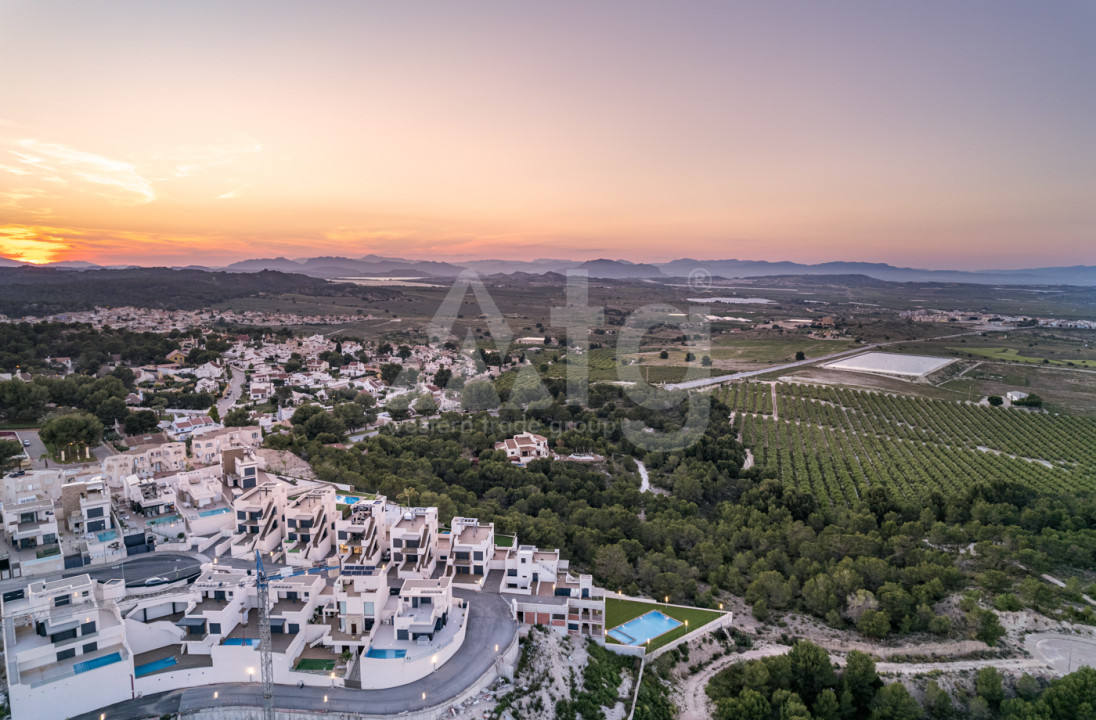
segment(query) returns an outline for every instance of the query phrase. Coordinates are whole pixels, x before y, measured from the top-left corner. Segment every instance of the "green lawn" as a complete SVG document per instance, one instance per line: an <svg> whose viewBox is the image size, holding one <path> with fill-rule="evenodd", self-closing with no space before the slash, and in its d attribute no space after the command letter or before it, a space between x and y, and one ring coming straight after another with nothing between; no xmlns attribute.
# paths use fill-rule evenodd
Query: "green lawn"
<svg viewBox="0 0 1096 720"><path fill-rule="evenodd" d="M720 617L723 613L716 611L697 608L689 608L670 605L656 604L606 597L605 626L606 632L622 624L653 610L657 610L681 622L686 623L650 641L647 650L654 650ZM621 644L607 634L605 640L609 643Z"/></svg>
<svg viewBox="0 0 1096 720"><path fill-rule="evenodd" d="M307 671L330 671L334 669L336 663L335 660L307 659L302 659L297 663L296 670Z"/></svg>
<svg viewBox="0 0 1096 720"><path fill-rule="evenodd" d="M495 535L495 545L498 547L513 547L516 538L512 535Z"/></svg>

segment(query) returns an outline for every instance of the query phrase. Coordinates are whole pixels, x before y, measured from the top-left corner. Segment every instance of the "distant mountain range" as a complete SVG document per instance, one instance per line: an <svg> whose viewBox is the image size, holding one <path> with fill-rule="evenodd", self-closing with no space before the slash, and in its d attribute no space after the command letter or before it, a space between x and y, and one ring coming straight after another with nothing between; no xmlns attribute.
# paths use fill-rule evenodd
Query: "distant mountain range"
<svg viewBox="0 0 1096 720"><path fill-rule="evenodd" d="M1096 286L1096 266L1049 267L1009 270L933 270L898 267L882 263L836 261L816 264L728 259L724 260L700 260L684 258L662 263L634 263L623 260L599 259L582 262L559 259L539 259L527 261L488 259L460 262L421 261L370 254L359 258L325 256L297 259L281 257L242 260L224 267L187 266L185 269L247 273L269 270L326 279L353 277L454 277L467 268L484 275L542 275L580 269L595 278L653 280L688 277L698 270L706 271L714 278L746 278L789 275L862 275L891 282L947 282L987 284ZM80 270L108 268L81 261L65 261L45 265L57 269ZM0 267L18 267L24 263L0 257ZM119 265L108 269L130 268L135 266Z"/></svg>

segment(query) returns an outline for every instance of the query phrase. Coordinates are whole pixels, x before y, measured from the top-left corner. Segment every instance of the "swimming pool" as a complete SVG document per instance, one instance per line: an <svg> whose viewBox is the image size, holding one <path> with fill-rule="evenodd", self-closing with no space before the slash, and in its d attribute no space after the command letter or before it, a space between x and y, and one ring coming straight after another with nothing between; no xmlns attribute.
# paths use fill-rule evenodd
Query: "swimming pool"
<svg viewBox="0 0 1096 720"><path fill-rule="evenodd" d="M97 537L100 542L108 542L117 538L117 531L113 530L110 530L97 533Z"/></svg>
<svg viewBox="0 0 1096 720"><path fill-rule="evenodd" d="M177 659L172 656L135 667L135 676L139 678L145 676L162 669L173 666L177 664Z"/></svg>
<svg viewBox="0 0 1096 720"><path fill-rule="evenodd" d="M168 524L177 522L181 520L181 516L174 514L176 515L166 516L166 517L149 520L147 524L152 525Z"/></svg>
<svg viewBox="0 0 1096 720"><path fill-rule="evenodd" d="M119 652L115 652L92 660L90 660L74 664L74 672L78 674L121 661L121 656Z"/></svg>
<svg viewBox="0 0 1096 720"><path fill-rule="evenodd" d="M366 655L367 658L381 659L386 659L405 658L407 650L402 649L381 649L371 647L368 651Z"/></svg>
<svg viewBox="0 0 1096 720"><path fill-rule="evenodd" d="M649 640L662 635L684 624L656 610L647 613L622 624L611 630L607 634L623 644L637 646L642 645Z"/></svg>
<svg viewBox="0 0 1096 720"><path fill-rule="evenodd" d="M350 496L336 495L336 500L337 504L352 505L362 500L362 498L358 497Z"/></svg>
<svg viewBox="0 0 1096 720"><path fill-rule="evenodd" d="M260 644L260 639L228 638L223 641L223 645L243 646L258 647Z"/></svg>
<svg viewBox="0 0 1096 720"><path fill-rule="evenodd" d="M198 513L199 517L209 517L218 515L230 512L232 510L229 508L217 508L214 509L202 511Z"/></svg>

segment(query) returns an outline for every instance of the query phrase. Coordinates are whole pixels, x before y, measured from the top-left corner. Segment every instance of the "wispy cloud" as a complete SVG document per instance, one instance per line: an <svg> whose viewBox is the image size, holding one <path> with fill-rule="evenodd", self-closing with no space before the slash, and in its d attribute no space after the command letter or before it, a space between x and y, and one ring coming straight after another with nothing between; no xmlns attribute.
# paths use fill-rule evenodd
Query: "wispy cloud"
<svg viewBox="0 0 1096 720"><path fill-rule="evenodd" d="M128 162L76 149L56 143L50 143L32 139L22 139L15 143L17 149L9 149L8 153L24 167L15 169L14 174L35 176L43 181L59 184L81 184L85 190L108 197L112 201L122 204L137 205L154 201L157 196L149 180L140 174L134 165ZM6 164L3 169L12 172Z"/></svg>
<svg viewBox="0 0 1096 720"><path fill-rule="evenodd" d="M224 144L201 146L180 146L173 152L156 156L157 159L163 159L175 164L170 176L176 178L189 177L212 168L231 164L237 156L257 153L263 150L263 143L241 132L235 141Z"/></svg>

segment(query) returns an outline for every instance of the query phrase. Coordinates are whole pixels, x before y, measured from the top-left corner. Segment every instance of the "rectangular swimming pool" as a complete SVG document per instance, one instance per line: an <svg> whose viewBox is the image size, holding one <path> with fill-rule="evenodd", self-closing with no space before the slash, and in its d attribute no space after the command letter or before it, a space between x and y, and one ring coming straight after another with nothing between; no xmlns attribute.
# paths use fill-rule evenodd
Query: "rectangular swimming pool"
<svg viewBox="0 0 1096 720"><path fill-rule="evenodd" d="M336 502L339 504L352 505L360 501L363 498L350 496L336 495Z"/></svg>
<svg viewBox="0 0 1096 720"><path fill-rule="evenodd" d="M223 641L223 645L242 646L258 647L260 644L260 640L252 638L228 638Z"/></svg>
<svg viewBox="0 0 1096 720"><path fill-rule="evenodd" d="M109 530L97 533L97 537L100 542L108 542L117 538L117 531L113 530Z"/></svg>
<svg viewBox="0 0 1096 720"><path fill-rule="evenodd" d="M77 663L73 666L75 674L78 674L121 661L121 656L119 652L115 652L92 660Z"/></svg>
<svg viewBox="0 0 1096 720"><path fill-rule="evenodd" d="M407 650L402 649L381 649L371 647L368 651L366 655L367 658L381 659L386 659L405 658Z"/></svg>
<svg viewBox="0 0 1096 720"><path fill-rule="evenodd" d="M201 517L209 517L227 513L231 511L231 509L226 507L227 508L218 508L202 511L197 514Z"/></svg>
<svg viewBox="0 0 1096 720"><path fill-rule="evenodd" d="M135 667L135 676L139 678L145 676L162 669L173 666L177 664L177 659L172 656Z"/></svg>
<svg viewBox="0 0 1096 720"><path fill-rule="evenodd" d="M643 645L649 640L660 636L684 624L656 610L647 613L622 624L611 630L606 634L623 644L637 646Z"/></svg>
<svg viewBox="0 0 1096 720"><path fill-rule="evenodd" d="M147 524L152 525L169 524L177 522L181 520L181 516L177 514L174 514L169 516L149 520Z"/></svg>

